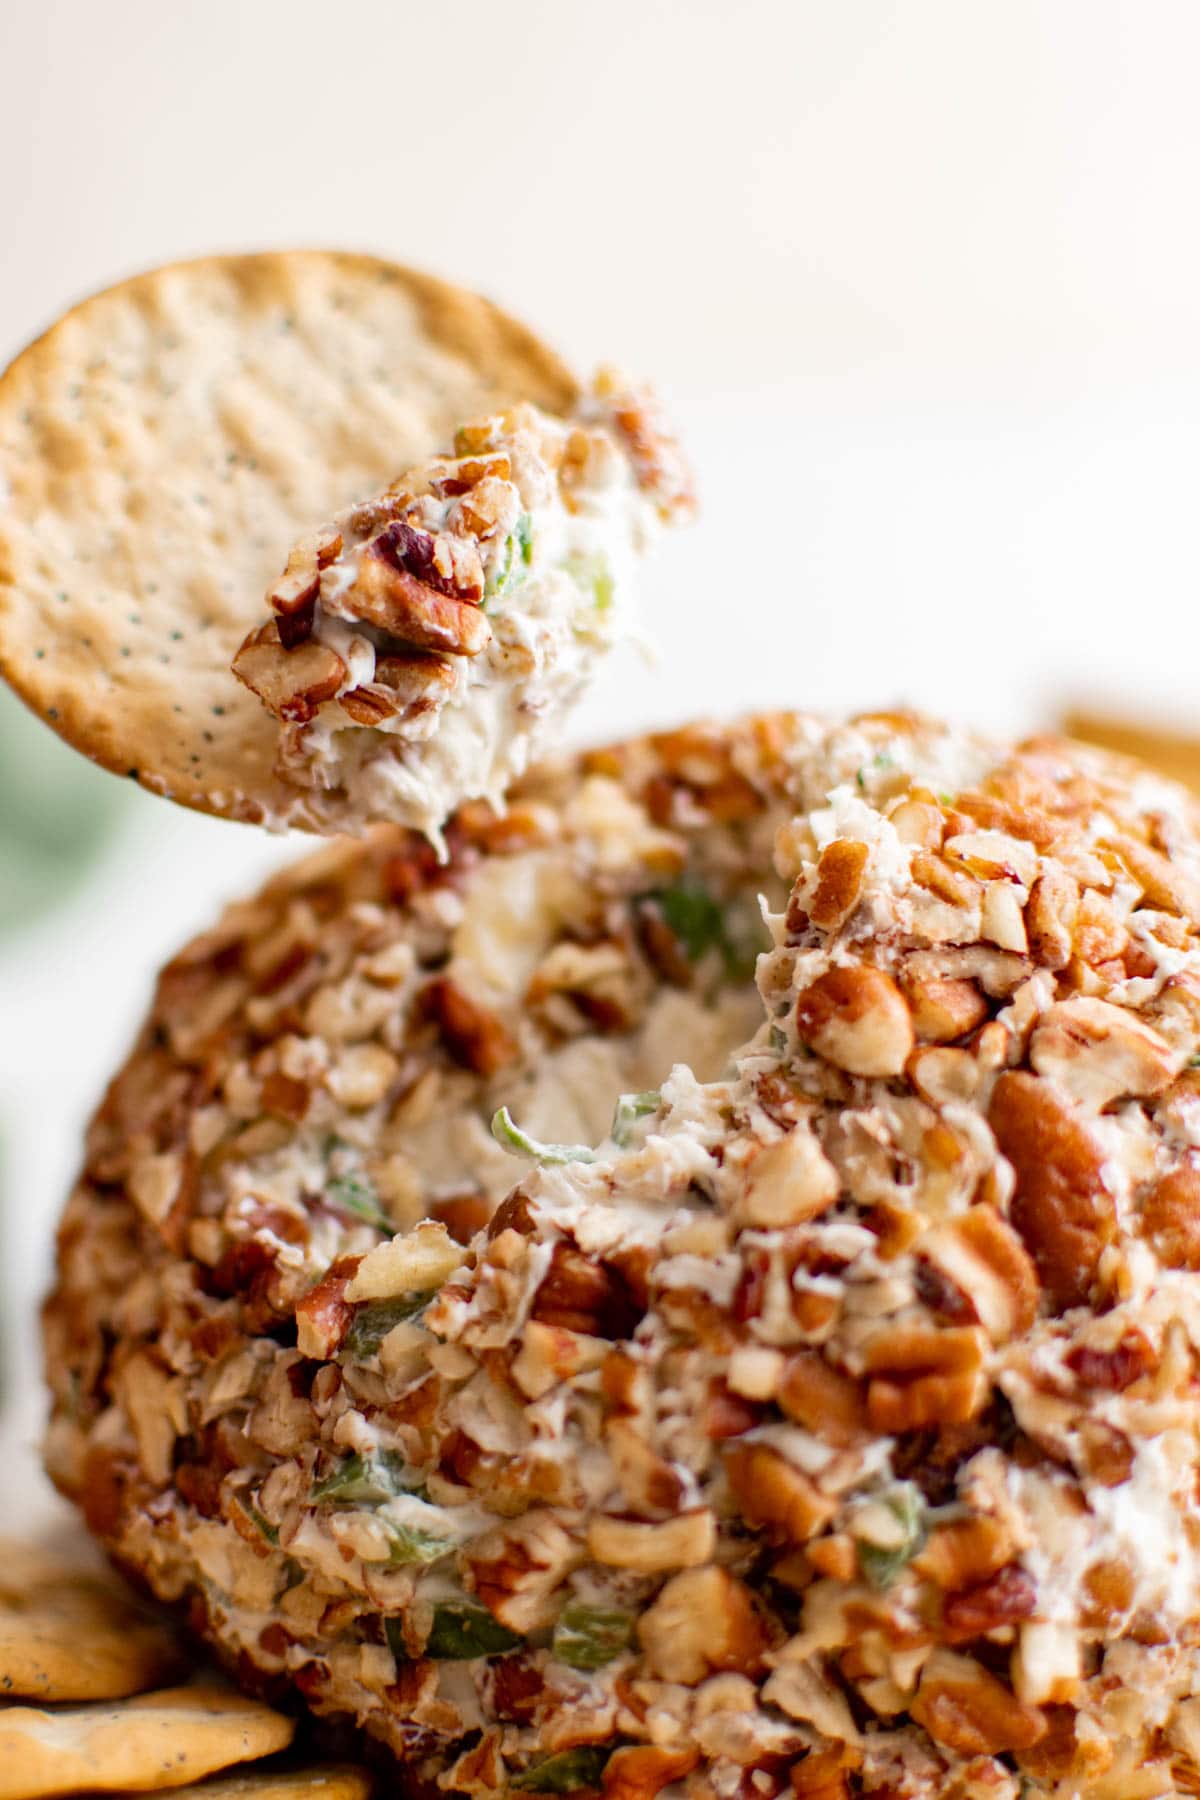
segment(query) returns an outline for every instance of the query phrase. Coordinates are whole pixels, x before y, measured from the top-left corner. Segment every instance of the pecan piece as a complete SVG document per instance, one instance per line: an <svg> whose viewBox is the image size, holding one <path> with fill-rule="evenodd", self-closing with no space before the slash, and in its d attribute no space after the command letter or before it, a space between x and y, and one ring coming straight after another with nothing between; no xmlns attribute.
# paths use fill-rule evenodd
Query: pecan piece
<svg viewBox="0 0 1200 1800"><path fill-rule="evenodd" d="M702 1507L659 1522L637 1521L602 1515L592 1519L587 1532L588 1551L597 1562L643 1574L652 1574L693 1567L710 1561L716 1542L716 1526L713 1512Z"/></svg>
<svg viewBox="0 0 1200 1800"><path fill-rule="evenodd" d="M320 584L320 572L340 555L343 547L342 533L332 525L296 544L289 555L284 574L268 592L267 601L276 616L280 640L286 648L294 648L311 634Z"/></svg>
<svg viewBox="0 0 1200 1800"><path fill-rule="evenodd" d="M1102 1179L1103 1153L1090 1133L1047 1082L1025 1072L1006 1071L997 1079L988 1117L1000 1149L1012 1165L1017 1180L1010 1215L1035 1263L1047 1293L1059 1309L1086 1302L1101 1255L1116 1232L1115 1204Z"/></svg>
<svg viewBox="0 0 1200 1800"><path fill-rule="evenodd" d="M436 1021L447 1049L457 1062L476 1073L490 1077L512 1062L517 1054L517 1042L498 1015L474 1000L449 977L437 977L423 989L422 1000L426 1013Z"/></svg>
<svg viewBox="0 0 1200 1800"><path fill-rule="evenodd" d="M970 1317L979 1320L995 1343L1004 1343L1028 1330L1036 1317L1040 1288L1037 1271L1020 1237L989 1203L981 1201L957 1218L943 1222L926 1232L921 1242L918 1268L931 1267L961 1296Z"/></svg>
<svg viewBox="0 0 1200 1800"><path fill-rule="evenodd" d="M733 1671L750 1676L759 1673L769 1640L752 1595L744 1583L722 1568L711 1565L681 1572L668 1581L636 1627L651 1672L664 1680L693 1686L715 1671Z"/></svg>
<svg viewBox="0 0 1200 1800"><path fill-rule="evenodd" d="M867 965L831 968L797 996L795 1017L798 1036L819 1055L850 1074L875 1077L899 1075L915 1042L909 1010L896 983L885 972Z"/></svg>
<svg viewBox="0 0 1200 1800"><path fill-rule="evenodd" d="M836 1200L839 1190L839 1178L810 1125L802 1120L788 1136L762 1150L752 1163L746 1188L733 1207L734 1222L739 1226L777 1229L800 1223L822 1213Z"/></svg>
<svg viewBox="0 0 1200 1800"><path fill-rule="evenodd" d="M788 1357L776 1396L778 1404L787 1416L837 1448L848 1448L862 1442L869 1432L864 1393L859 1383L841 1370L835 1368L816 1350L801 1350Z"/></svg>
<svg viewBox="0 0 1200 1800"><path fill-rule="evenodd" d="M340 1347L354 1318L355 1306L345 1299L346 1288L350 1285L362 1260L361 1256L353 1255L337 1259L322 1279L301 1299L296 1308L297 1346L303 1356L325 1360L333 1356Z"/></svg>
<svg viewBox="0 0 1200 1800"><path fill-rule="evenodd" d="M341 707L360 725L377 726L399 715L411 718L431 710L441 704L453 690L455 677L451 663L440 657L415 655L410 657L388 656L377 659L372 680L340 695Z"/></svg>
<svg viewBox="0 0 1200 1800"><path fill-rule="evenodd" d="M921 1044L945 1044L968 1034L987 1017L988 1009L986 1001L973 981L960 978L920 978L902 976L902 986L910 1008L917 1042Z"/></svg>
<svg viewBox="0 0 1200 1800"><path fill-rule="evenodd" d="M337 601L338 613L377 627L403 643L436 652L474 657L491 641L491 627L485 613L476 603L443 593L393 564L378 548L378 539L361 556L355 581Z"/></svg>
<svg viewBox="0 0 1200 1800"><path fill-rule="evenodd" d="M1142 1204L1142 1231L1153 1243L1164 1263L1173 1268L1200 1270L1200 1168L1195 1161L1186 1161L1169 1170L1154 1182Z"/></svg>
<svg viewBox="0 0 1200 1800"><path fill-rule="evenodd" d="M696 1767L700 1759L699 1751L693 1748L670 1749L653 1745L632 1745L617 1750L606 1763L603 1774L603 1793L606 1800L652 1800L663 1788L681 1780Z"/></svg>
<svg viewBox="0 0 1200 1800"><path fill-rule="evenodd" d="M962 1644L998 1628L1029 1618L1036 1609L1036 1588L1032 1577L1016 1563L1009 1563L988 1578L948 1596L943 1606L943 1634L947 1644Z"/></svg>
<svg viewBox="0 0 1200 1800"><path fill-rule="evenodd" d="M302 725L312 719L320 705L336 696L347 675L347 665L332 648L312 639L289 651L282 644L277 620L272 619L246 637L233 659L232 672L278 719Z"/></svg>
<svg viewBox="0 0 1200 1800"><path fill-rule="evenodd" d="M1052 1005L1045 1013L1030 1039L1030 1060L1037 1073L1058 1084L1072 1099L1096 1112L1122 1096L1153 1097L1163 1092L1174 1078L1176 1058L1163 1038L1130 1010L1097 998L1079 997Z"/></svg>
<svg viewBox="0 0 1200 1800"><path fill-rule="evenodd" d="M937 1743L964 1756L993 1755L1008 1751L1028 1749L1044 1735L1048 1726L1040 1709L1026 1705L975 1660L937 1648L924 1667L916 1697L909 1708L912 1716Z"/></svg>
<svg viewBox="0 0 1200 1800"><path fill-rule="evenodd" d="M988 1384L983 1365L983 1338L977 1327L930 1328L917 1326L888 1329L867 1345L867 1414L873 1429L891 1434L934 1425L962 1425L979 1415L988 1396Z"/></svg>
<svg viewBox="0 0 1200 1800"><path fill-rule="evenodd" d="M811 1479L768 1446L760 1444L735 1444L725 1455L725 1467L731 1489L747 1521L779 1534L786 1542L803 1543L833 1516L838 1503L820 1490Z"/></svg>
<svg viewBox="0 0 1200 1800"><path fill-rule="evenodd" d="M1057 864L1049 863L1033 884L1025 911L1026 932L1030 952L1038 963L1054 972L1065 968L1070 961L1079 902L1079 888L1074 878Z"/></svg>
<svg viewBox="0 0 1200 1800"><path fill-rule="evenodd" d="M817 870L817 888L808 909L810 921L821 930L831 932L839 928L853 913L861 897L864 876L869 856L868 846L861 841L850 839L836 839L825 846L820 857Z"/></svg>
<svg viewBox="0 0 1200 1800"><path fill-rule="evenodd" d="M1106 1349L1080 1343L1067 1353L1065 1361L1083 1387L1111 1392L1120 1392L1138 1380L1155 1366L1157 1359L1153 1348L1142 1332L1135 1327L1128 1330L1114 1347Z"/></svg>

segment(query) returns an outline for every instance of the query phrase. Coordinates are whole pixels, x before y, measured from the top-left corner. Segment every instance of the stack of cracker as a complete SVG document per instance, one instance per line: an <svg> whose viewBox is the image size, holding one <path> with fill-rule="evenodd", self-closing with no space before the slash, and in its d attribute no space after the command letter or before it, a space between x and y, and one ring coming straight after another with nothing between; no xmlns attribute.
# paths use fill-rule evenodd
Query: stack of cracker
<svg viewBox="0 0 1200 1800"><path fill-rule="evenodd" d="M367 1771L349 1766L305 1764L292 1749L295 1720L228 1687L211 1671L192 1664L174 1629L144 1606L114 1575L26 1543L0 1542L0 1800L37 1800L41 1797L137 1794L166 1791L213 1800L369 1800L374 1785Z"/></svg>

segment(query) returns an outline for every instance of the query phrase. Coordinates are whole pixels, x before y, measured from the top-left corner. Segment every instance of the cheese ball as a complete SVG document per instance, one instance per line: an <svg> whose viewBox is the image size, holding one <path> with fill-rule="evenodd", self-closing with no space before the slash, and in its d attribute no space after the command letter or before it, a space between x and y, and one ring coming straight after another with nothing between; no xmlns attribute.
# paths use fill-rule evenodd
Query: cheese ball
<svg viewBox="0 0 1200 1800"><path fill-rule="evenodd" d="M1200 832L1186 794L1131 765L1049 738L1009 749L902 714L837 724L789 715L668 733L537 771L501 818L480 807L457 816L448 865L396 830L303 862L189 948L164 973L146 1029L92 1124L84 1175L66 1210L46 1328L53 1402L47 1465L113 1556L189 1615L246 1683L294 1685L317 1712L351 1718L390 1749L415 1795L602 1794L609 1800L850 1800L1147 1799L1200 1791L1200 952Z"/></svg>

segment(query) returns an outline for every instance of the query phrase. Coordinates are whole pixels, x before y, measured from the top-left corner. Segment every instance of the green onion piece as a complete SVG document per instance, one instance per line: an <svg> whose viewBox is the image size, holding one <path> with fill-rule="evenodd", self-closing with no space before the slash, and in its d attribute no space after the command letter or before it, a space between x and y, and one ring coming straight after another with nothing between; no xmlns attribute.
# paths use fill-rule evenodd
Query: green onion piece
<svg viewBox="0 0 1200 1800"><path fill-rule="evenodd" d="M341 1212L349 1213L390 1237L395 1235L396 1227L383 1210L373 1189L360 1176L345 1176L332 1179L325 1188L325 1200Z"/></svg>
<svg viewBox="0 0 1200 1800"><path fill-rule="evenodd" d="M412 1490L404 1479L407 1465L399 1453L392 1451L378 1451L368 1455L353 1453L330 1475L314 1484L310 1494L313 1500L335 1499L348 1502L381 1502Z"/></svg>
<svg viewBox="0 0 1200 1800"><path fill-rule="evenodd" d="M510 1778L509 1787L522 1791L563 1795L599 1788L604 1769L615 1747L610 1744L580 1746L554 1755Z"/></svg>
<svg viewBox="0 0 1200 1800"><path fill-rule="evenodd" d="M555 1626L551 1653L558 1660L578 1670L595 1670L609 1663L630 1644L634 1626L633 1615L620 1609L591 1606L574 1600L564 1608Z"/></svg>
<svg viewBox="0 0 1200 1800"><path fill-rule="evenodd" d="M661 1103L661 1090L648 1090L644 1092L620 1095L616 1104L610 1135L618 1146L626 1147L631 1139L634 1126L636 1122L657 1112Z"/></svg>
<svg viewBox="0 0 1200 1800"><path fill-rule="evenodd" d="M452 1552L455 1546L453 1541L411 1525L379 1520L385 1525L390 1541L388 1564L393 1567L433 1564Z"/></svg>
<svg viewBox="0 0 1200 1800"><path fill-rule="evenodd" d="M716 947L724 948L726 937L724 916L721 908L705 886L694 879L685 878L671 886L655 891L651 897L656 900L664 920L683 946L689 961L697 961L710 949Z"/></svg>
<svg viewBox="0 0 1200 1800"><path fill-rule="evenodd" d="M530 513L524 511L518 519L514 534L522 562L527 567L531 565L533 557L533 522Z"/></svg>
<svg viewBox="0 0 1200 1800"><path fill-rule="evenodd" d="M734 900L724 909L704 884L692 876L686 876L670 886L649 892L645 897L656 904L664 921L682 945L689 961L697 962L712 949L719 949L729 976L748 978L752 974L758 954L767 947L761 919L756 908Z"/></svg>
<svg viewBox="0 0 1200 1800"><path fill-rule="evenodd" d="M524 1132L514 1123L507 1107L501 1107L494 1115L491 1122L492 1135L501 1148L512 1154L528 1157L541 1165L554 1165L575 1162L590 1163L596 1160L595 1152L591 1148L581 1145L556 1145L543 1143Z"/></svg>
<svg viewBox="0 0 1200 1800"><path fill-rule="evenodd" d="M468 1601L442 1603L435 1608L432 1628L423 1653L428 1657L441 1660L468 1660L513 1650L523 1642L522 1638L498 1622L484 1606Z"/></svg>
<svg viewBox="0 0 1200 1800"><path fill-rule="evenodd" d="M882 1590L891 1585L923 1547L927 1536L927 1518L924 1497L914 1483L904 1481L880 1496L881 1501L896 1518L901 1529L901 1536L896 1545L889 1547L878 1546L859 1540L857 1546L858 1561L861 1572L872 1586Z"/></svg>
<svg viewBox="0 0 1200 1800"><path fill-rule="evenodd" d="M424 1291L361 1307L356 1313L343 1344L343 1350L358 1360L363 1360L377 1353L383 1340L397 1324L413 1319L421 1313L433 1297L432 1291Z"/></svg>

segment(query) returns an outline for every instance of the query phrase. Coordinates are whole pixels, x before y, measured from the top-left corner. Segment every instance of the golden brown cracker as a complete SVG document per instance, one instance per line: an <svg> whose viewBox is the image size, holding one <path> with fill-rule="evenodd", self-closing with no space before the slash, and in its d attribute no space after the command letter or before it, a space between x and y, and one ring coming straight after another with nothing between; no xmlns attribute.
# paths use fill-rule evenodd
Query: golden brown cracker
<svg viewBox="0 0 1200 1800"><path fill-rule="evenodd" d="M57 1558L40 1547L0 1540L0 1697L46 1701L110 1700L144 1691L179 1674L183 1660L172 1631L143 1609L116 1578Z"/></svg>
<svg viewBox="0 0 1200 1800"><path fill-rule="evenodd" d="M362 254L304 251L207 258L140 275L81 303L19 356L0 380L0 669L32 708L92 759L188 806L234 818L318 828L312 801L279 783L274 774L276 725L229 671L233 653L262 613L263 595L298 534L448 443L460 420L518 397L560 412L575 400L575 382L551 351L488 301L432 278Z"/></svg>
<svg viewBox="0 0 1200 1800"><path fill-rule="evenodd" d="M165 1690L116 1703L46 1710L16 1705L0 1710L0 1800L28 1800L79 1793L145 1792L184 1786L220 1769L286 1748L294 1732L294 1722L264 1705L221 1688L198 1686Z"/></svg>

